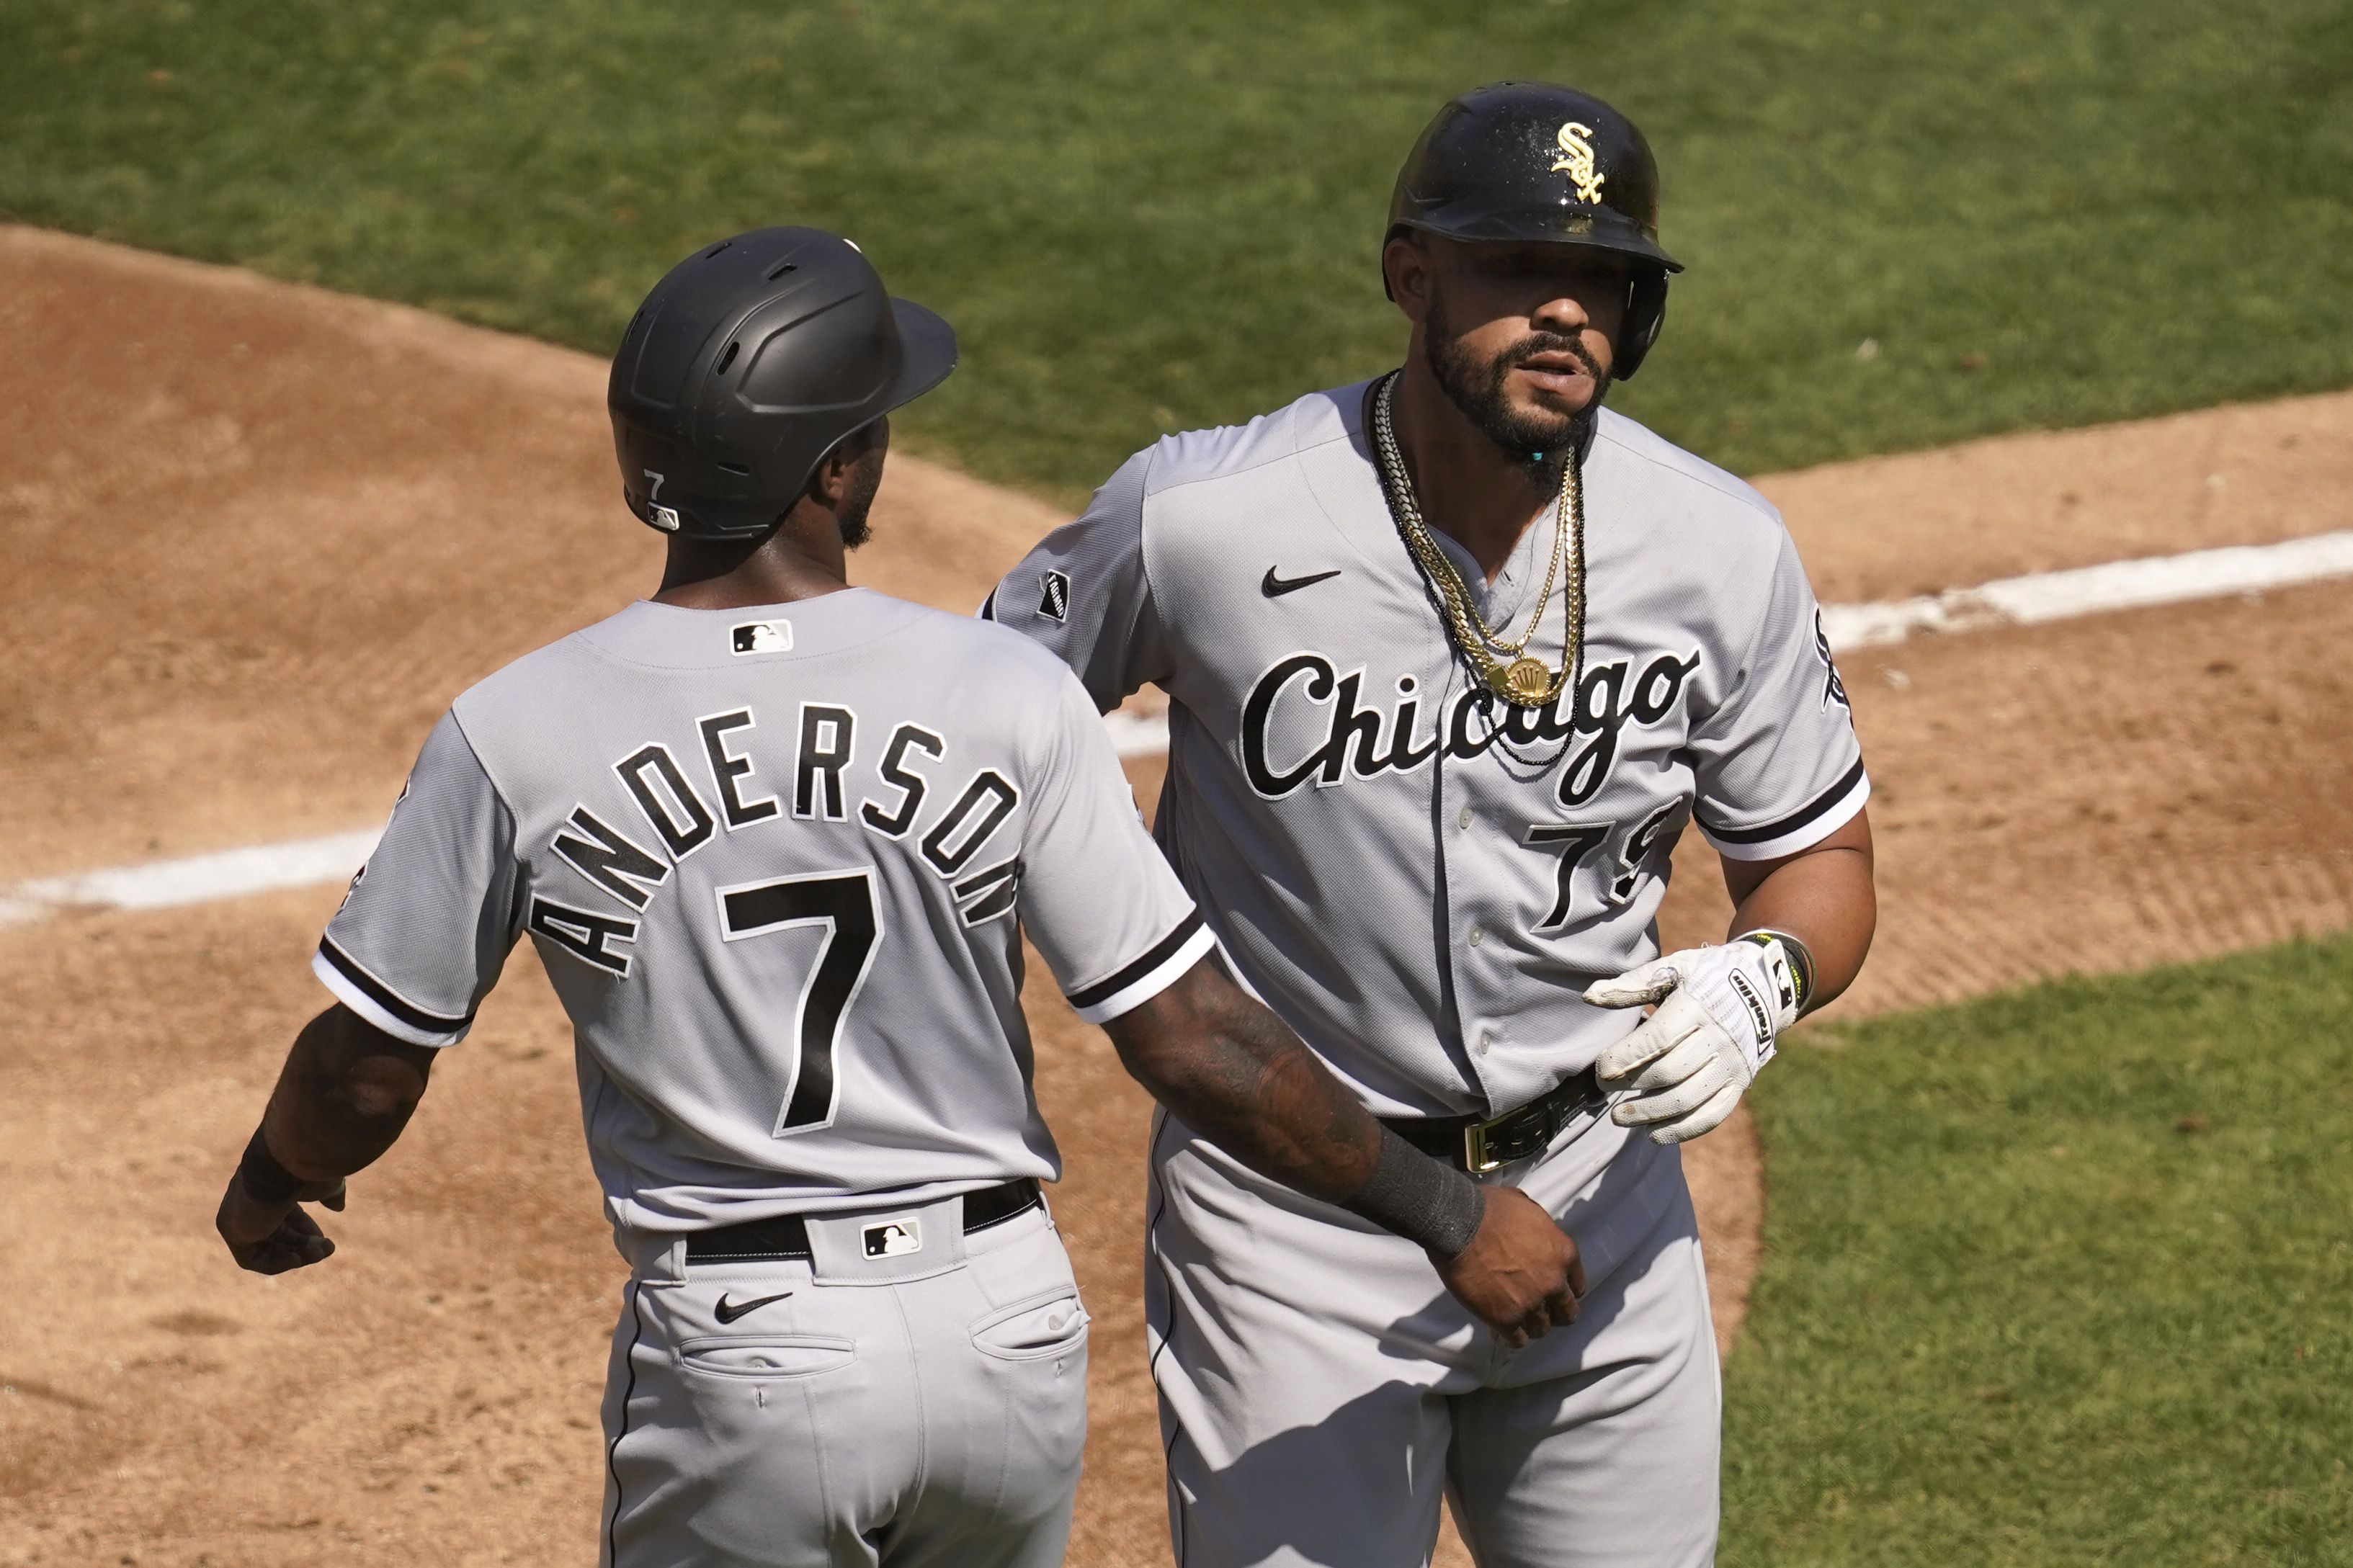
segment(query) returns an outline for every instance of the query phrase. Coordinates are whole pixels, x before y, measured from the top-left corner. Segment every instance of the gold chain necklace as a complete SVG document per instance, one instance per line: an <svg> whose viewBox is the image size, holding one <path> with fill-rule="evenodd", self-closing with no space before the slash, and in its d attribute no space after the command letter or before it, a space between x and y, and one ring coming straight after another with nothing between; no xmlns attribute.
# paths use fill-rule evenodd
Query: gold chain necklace
<svg viewBox="0 0 2353 1568"><path fill-rule="evenodd" d="M1557 505L1552 561L1528 625L1516 641L1507 642L1487 626L1458 570L1433 538L1419 513L1393 429L1392 395L1399 373L1390 373L1377 390L1375 400L1375 443L1386 498L1401 537L1439 598L1453 641L1492 690L1517 707L1547 707L1581 673L1586 588L1581 464L1574 446L1567 458ZM1564 658L1557 671L1525 654L1548 605L1565 554L1569 562Z"/></svg>

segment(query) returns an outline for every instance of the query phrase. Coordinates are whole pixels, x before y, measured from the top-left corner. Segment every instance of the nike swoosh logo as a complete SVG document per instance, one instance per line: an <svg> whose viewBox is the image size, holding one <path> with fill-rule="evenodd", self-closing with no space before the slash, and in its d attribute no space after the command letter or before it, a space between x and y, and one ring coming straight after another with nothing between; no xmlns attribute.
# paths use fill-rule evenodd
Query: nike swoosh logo
<svg viewBox="0 0 2353 1568"><path fill-rule="evenodd" d="M723 1292L715 1309L715 1316L721 1324L729 1324L757 1309L789 1297L794 1292L786 1291L735 1304Z"/></svg>
<svg viewBox="0 0 2353 1568"><path fill-rule="evenodd" d="M1269 598L1278 597L1339 575L1341 570L1335 569L1290 579L1279 578L1276 568L1270 566L1261 584L1262 594Z"/></svg>

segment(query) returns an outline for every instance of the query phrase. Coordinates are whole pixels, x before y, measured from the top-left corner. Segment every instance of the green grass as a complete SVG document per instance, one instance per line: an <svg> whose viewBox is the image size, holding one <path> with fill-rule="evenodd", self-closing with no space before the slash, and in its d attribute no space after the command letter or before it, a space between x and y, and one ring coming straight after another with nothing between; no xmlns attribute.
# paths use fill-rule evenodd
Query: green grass
<svg viewBox="0 0 2353 1568"><path fill-rule="evenodd" d="M1389 180L1415 131L1449 92L1509 73L1572 79L1635 113L1664 160L1669 246L1686 260L1662 347L1624 405L1678 440L1745 472L2010 429L2133 416L2353 382L2353 14L2338 0L1357 0L1282 5L1257 0L8 0L0 8L0 209L19 218L311 279L607 353L639 295L670 262L715 235L764 222L808 220L860 237L898 289L945 310L965 333L965 369L905 422L914 446L1067 500L1159 430L1232 419L1394 361L1401 333L1374 272Z"/></svg>
<svg viewBox="0 0 2353 1568"><path fill-rule="evenodd" d="M2353 939L2338 937L2147 975L2052 984L1957 1008L1815 1032L1757 1086L1769 1174L1767 1257L1740 1349L1727 1366L1726 1568L1762 1564L2308 1564L2353 1563Z"/></svg>

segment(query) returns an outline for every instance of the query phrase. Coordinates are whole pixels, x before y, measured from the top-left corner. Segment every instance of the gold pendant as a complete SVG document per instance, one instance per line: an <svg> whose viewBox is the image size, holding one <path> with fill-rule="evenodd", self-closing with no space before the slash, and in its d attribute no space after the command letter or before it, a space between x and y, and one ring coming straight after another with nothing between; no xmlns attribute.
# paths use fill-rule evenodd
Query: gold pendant
<svg viewBox="0 0 2353 1568"><path fill-rule="evenodd" d="M1521 657L1504 669L1496 684L1501 694L1515 705L1524 707L1535 706L1544 701L1552 684L1552 672L1534 658Z"/></svg>

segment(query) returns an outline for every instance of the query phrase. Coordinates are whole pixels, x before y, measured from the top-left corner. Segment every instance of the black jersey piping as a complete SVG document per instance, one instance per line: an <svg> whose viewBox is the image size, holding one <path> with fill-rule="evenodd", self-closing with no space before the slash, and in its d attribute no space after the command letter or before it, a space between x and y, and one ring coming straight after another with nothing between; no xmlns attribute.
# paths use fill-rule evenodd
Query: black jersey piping
<svg viewBox="0 0 2353 1568"><path fill-rule="evenodd" d="M1068 994L1067 1000L1074 1009L1085 1009L1107 1000L1143 979L1169 961L1203 924L1202 913L1196 908L1174 930L1144 954L1100 982Z"/></svg>
<svg viewBox="0 0 2353 1568"><path fill-rule="evenodd" d="M474 1016L471 1011L460 1017L439 1016L417 1007L397 995L364 970L323 935L319 945L320 954L348 982L393 1018L418 1031L450 1035L469 1026Z"/></svg>
<svg viewBox="0 0 2353 1568"><path fill-rule="evenodd" d="M1159 1392L1157 1367L1161 1356L1167 1352L1177 1331L1176 1296L1161 1246L1159 1227L1167 1205L1166 1176L1157 1164L1159 1145L1172 1119L1165 1107L1156 1106L1147 1152L1153 1198L1145 1236L1147 1264L1159 1274L1164 1297L1170 1305L1160 1344L1147 1361L1147 1377L1151 1379L1169 1429L1164 1443L1164 1471L1177 1568L1187 1568L1187 1543L1184 1496L1173 1468L1174 1450L1183 1433L1181 1419L1168 1409L1166 1396Z"/></svg>
<svg viewBox="0 0 2353 1568"><path fill-rule="evenodd" d="M638 1299L642 1286L634 1279L629 1285L629 1302L633 1328L626 1361L628 1372L620 1409L620 1417L607 1450L607 1466L614 1490L613 1510L607 1525L605 1561L608 1568L617 1568L617 1524L622 1507L621 1483L617 1468L617 1447L628 1431L630 1408L636 1382L635 1353L641 1341L643 1325Z"/></svg>
<svg viewBox="0 0 2353 1568"><path fill-rule="evenodd" d="M1830 789L1796 812L1774 823L1749 828L1733 829L1718 828L1701 818L1700 826L1710 837L1725 844L1743 845L1768 842L1800 829L1832 810L1861 783L1866 771L1861 758Z"/></svg>

